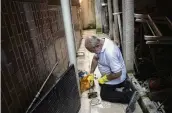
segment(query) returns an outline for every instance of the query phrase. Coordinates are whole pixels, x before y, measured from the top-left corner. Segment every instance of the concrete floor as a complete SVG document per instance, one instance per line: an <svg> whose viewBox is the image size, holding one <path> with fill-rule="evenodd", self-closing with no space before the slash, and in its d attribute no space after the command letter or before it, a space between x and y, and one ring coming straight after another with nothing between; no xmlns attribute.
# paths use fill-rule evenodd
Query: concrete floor
<svg viewBox="0 0 172 113"><path fill-rule="evenodd" d="M100 88L98 84L97 80L95 80L95 91L98 92L98 97L92 101L97 100L95 101L99 100L99 104L97 105L92 106L91 103L91 99L88 99L88 95L87 95L89 91L86 91L82 93L81 98L81 108L79 112L80 113L125 113L125 110L127 106L126 104L114 103L113 103L102 101L99 94L100 94ZM84 70L89 72L90 70L92 58L94 54L91 53L87 51L84 45L85 37L91 35L98 35L96 36L103 37L107 37L107 35L103 34L96 34L94 30L83 31L83 39L81 43L81 45L78 51L78 56L77 60L78 70ZM142 113L142 111L139 105L137 104L136 108L135 113ZM96 69L95 73L98 78L100 75L100 73L98 69Z"/></svg>

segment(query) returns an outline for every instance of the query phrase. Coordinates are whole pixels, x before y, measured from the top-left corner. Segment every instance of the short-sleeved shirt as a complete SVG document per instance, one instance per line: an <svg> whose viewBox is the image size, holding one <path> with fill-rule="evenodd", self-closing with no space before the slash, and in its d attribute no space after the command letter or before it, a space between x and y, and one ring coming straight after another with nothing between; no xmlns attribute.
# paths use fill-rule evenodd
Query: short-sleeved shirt
<svg viewBox="0 0 172 113"><path fill-rule="evenodd" d="M98 57L98 67L101 74L102 75L106 74L108 75L113 73L117 73L121 71L122 71L122 75L118 78L110 81L108 82L106 82L106 84L110 84L113 85L122 83L126 78L126 69L125 65L121 52L119 48L114 42L109 39L105 38L105 39L101 52L98 54L95 55Z"/></svg>

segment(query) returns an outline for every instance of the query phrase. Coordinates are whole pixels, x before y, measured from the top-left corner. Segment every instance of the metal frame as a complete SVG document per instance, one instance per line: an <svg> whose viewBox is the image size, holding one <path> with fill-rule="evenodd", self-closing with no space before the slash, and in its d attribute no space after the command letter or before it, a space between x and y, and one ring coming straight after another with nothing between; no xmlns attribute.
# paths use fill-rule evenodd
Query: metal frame
<svg viewBox="0 0 172 113"><path fill-rule="evenodd" d="M168 26L171 31L172 31L172 23L168 17L156 17L152 18L150 15L136 14L135 13L136 22L147 23L147 25L149 28L149 29L153 35L144 35L144 39L146 40L146 44L172 44L172 36L163 36L163 33L161 32L156 24L158 23L159 24L163 24Z"/></svg>

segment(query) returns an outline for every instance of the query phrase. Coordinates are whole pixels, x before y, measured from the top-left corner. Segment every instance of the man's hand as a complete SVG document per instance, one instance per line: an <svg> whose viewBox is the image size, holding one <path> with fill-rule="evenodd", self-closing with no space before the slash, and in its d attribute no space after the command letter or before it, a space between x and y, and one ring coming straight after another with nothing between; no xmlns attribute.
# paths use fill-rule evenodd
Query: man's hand
<svg viewBox="0 0 172 113"><path fill-rule="evenodd" d="M109 81L106 74L105 76L104 74L104 76L98 79L99 84L104 84Z"/></svg>
<svg viewBox="0 0 172 113"><path fill-rule="evenodd" d="M98 80L100 84L104 84L109 81L116 79L120 77L122 73L122 71L121 71L117 73L108 74L110 75L105 74L104 76L99 79Z"/></svg>
<svg viewBox="0 0 172 113"><path fill-rule="evenodd" d="M94 75L95 74L91 73L89 74L88 75L88 80L93 81L94 79Z"/></svg>

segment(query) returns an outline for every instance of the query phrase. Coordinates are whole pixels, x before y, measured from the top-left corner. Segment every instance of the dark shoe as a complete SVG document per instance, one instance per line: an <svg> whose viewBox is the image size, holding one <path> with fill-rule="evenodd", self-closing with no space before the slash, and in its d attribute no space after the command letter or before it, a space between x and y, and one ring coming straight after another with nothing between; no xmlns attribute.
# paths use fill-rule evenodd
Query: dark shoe
<svg viewBox="0 0 172 113"><path fill-rule="evenodd" d="M128 106L126 109L126 113L133 113L135 110L137 100L140 98L139 93L136 91L135 91L132 96Z"/></svg>

